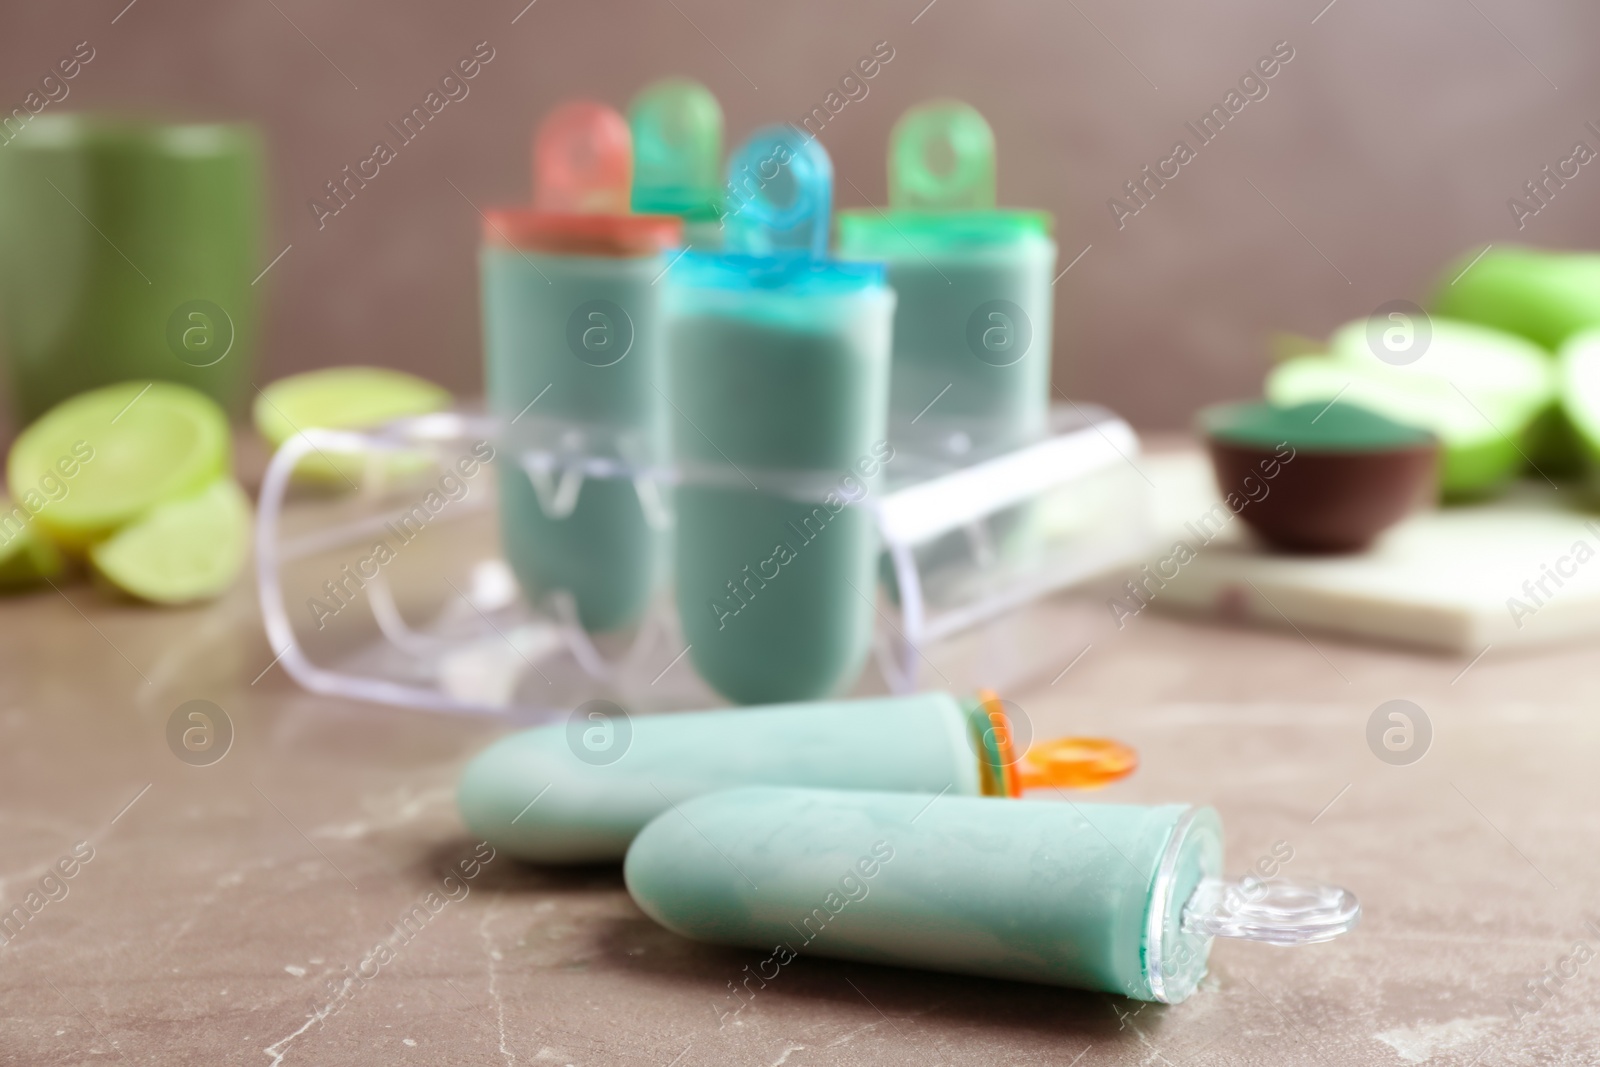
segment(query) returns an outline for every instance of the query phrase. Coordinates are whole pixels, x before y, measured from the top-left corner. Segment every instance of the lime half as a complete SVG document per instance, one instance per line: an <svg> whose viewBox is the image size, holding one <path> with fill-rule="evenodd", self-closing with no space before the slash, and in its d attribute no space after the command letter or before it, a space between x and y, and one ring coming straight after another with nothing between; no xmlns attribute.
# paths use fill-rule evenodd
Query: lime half
<svg viewBox="0 0 1600 1067"><path fill-rule="evenodd" d="M313 428L360 430L375 428L396 419L434 412L448 407L453 398L447 390L421 378L394 370L372 367L337 367L294 375L273 383L260 392L253 407L255 427L274 449L302 430ZM365 470L365 457L324 452L307 456L296 468L296 475L307 481L333 484L358 483ZM406 468L404 457L392 456L391 463Z"/></svg>
<svg viewBox="0 0 1600 1067"><path fill-rule="evenodd" d="M230 588L246 558L250 540L250 506L241 488L230 478L222 478L196 495L160 504L141 519L91 548L90 558L97 571L114 586L131 595L159 604L178 604L215 597Z"/></svg>
<svg viewBox="0 0 1600 1067"><path fill-rule="evenodd" d="M228 472L231 438L225 413L214 401L194 389L168 382L127 382L83 393L53 408L22 433L13 446L6 468L11 495L33 515L40 528L68 547L82 547L116 530L164 501L193 494Z"/></svg>
<svg viewBox="0 0 1600 1067"><path fill-rule="evenodd" d="M53 578L62 572L64 563L59 551L39 532L25 509L11 501L0 497L0 590L9 590L36 584L45 578Z"/></svg>

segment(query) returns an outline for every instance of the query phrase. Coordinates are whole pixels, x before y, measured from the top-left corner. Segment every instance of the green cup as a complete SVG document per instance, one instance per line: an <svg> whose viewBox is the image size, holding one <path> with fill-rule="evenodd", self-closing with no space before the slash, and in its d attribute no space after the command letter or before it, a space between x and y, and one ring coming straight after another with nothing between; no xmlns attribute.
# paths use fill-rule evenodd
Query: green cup
<svg viewBox="0 0 1600 1067"><path fill-rule="evenodd" d="M237 414L243 407L254 355L258 318L257 290L252 284L261 270L262 150L259 136L250 126L226 124L167 124L80 114L39 115L18 137L0 146L0 333L9 367L13 408L22 421L30 421L64 399L94 387L131 379L163 379L195 387Z"/></svg>

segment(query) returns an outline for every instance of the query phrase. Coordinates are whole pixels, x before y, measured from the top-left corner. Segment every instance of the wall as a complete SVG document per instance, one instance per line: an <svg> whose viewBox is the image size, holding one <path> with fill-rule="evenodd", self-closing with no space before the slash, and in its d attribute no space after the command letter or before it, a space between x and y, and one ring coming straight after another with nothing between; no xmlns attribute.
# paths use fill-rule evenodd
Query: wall
<svg viewBox="0 0 1600 1067"><path fill-rule="evenodd" d="M1070 0L742 3L701 0L503 0L466 4L233 0L229 3L102 0L13 6L0 17L0 98L7 110L76 42L88 38L98 52L63 106L148 108L197 117L249 117L264 127L273 155L270 255L293 245L265 278L270 304L261 379L343 361L385 363L418 371L466 392L480 387L475 265L479 207L526 198L528 134L544 109L569 94L591 94L618 104L652 77L681 72L703 79L722 99L734 140L762 121L800 118L878 41L890 42L896 58L822 133L838 169L840 206L884 202L884 138L904 107L937 94L966 98L991 118L1001 146L1001 200L1056 213L1063 264L1090 248L1057 286L1056 384L1074 397L1108 403L1148 429L1182 426L1199 403L1250 394L1259 386L1268 335L1282 329L1317 335L1394 297L1422 298L1444 259L1489 243L1595 244L1600 238L1600 168L1586 169L1519 233L1506 201L1581 138L1600 148L1584 121L1600 121L1600 71L1589 54L1600 33L1600 10L1573 0L1526 9L1509 0L1314 0L1289 4L1226 0L1206 5ZM496 54L477 79L342 212L319 228L306 202L344 167L370 155L372 143L481 40ZM1295 56L1210 144L1120 230L1106 203L1147 164L1155 166L1198 119L1280 40Z"/></svg>

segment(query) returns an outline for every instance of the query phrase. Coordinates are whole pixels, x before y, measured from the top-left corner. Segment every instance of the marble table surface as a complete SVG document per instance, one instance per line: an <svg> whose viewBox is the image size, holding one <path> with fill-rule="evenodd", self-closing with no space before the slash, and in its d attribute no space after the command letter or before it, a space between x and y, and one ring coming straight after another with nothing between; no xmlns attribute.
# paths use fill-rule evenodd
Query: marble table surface
<svg viewBox="0 0 1600 1067"><path fill-rule="evenodd" d="M274 666L248 582L211 606L159 611L110 600L82 581L0 601L0 911L23 906L27 922L0 928L0 1064L490 1064L806 1067L827 1064L986 1065L1283 1064L1582 1064L1600 1059L1600 861L1600 728L1594 698L1600 651L1586 647L1453 659L1363 647L1316 635L1231 629L1148 613L1111 627L1103 593L1081 592L1029 608L1028 624L1060 646L1051 661L1010 693L1038 733L1107 733L1141 750L1141 772L1101 794L1106 800L1212 803L1228 825L1227 865L1237 872L1287 847L1286 876L1341 882L1365 902L1358 930L1338 942L1296 949L1219 942L1200 993L1178 1007L1146 1005L1102 995L801 957L735 1015L728 988L760 954L695 945L657 927L630 902L616 867L538 870L498 856L451 884L442 875L476 854L452 804L458 768L497 733L490 725L308 695ZM201 767L177 759L167 737L174 710L197 698L224 708L235 732L225 758ZM1380 759L1367 740L1373 710L1394 698L1414 702L1432 726L1425 756L1402 766ZM431 892L447 898L402 938L391 932ZM361 965L385 937L395 947L379 967Z"/></svg>

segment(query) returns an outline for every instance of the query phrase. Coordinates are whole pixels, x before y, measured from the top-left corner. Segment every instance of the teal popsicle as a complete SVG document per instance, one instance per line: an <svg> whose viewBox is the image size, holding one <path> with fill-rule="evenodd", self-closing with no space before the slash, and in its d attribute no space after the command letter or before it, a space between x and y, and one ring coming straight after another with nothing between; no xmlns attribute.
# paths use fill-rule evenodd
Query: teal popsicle
<svg viewBox="0 0 1600 1067"><path fill-rule="evenodd" d="M1018 795L1024 786L1093 788L1130 774L1138 762L1131 748L1095 739L1062 739L1031 748L1022 767L1010 745L1012 726L999 702L986 693L971 701L936 692L912 696L781 705L752 709L677 713L629 718L617 708L594 701L566 724L543 726L508 736L478 755L463 772L457 800L470 832L516 858L546 863L617 861L643 825L675 803L727 787L766 783L959 795Z"/></svg>
<svg viewBox="0 0 1600 1067"><path fill-rule="evenodd" d="M890 399L890 442L918 469L932 471L1000 452L1041 437L1048 429L1053 316L1051 283L1056 254L1048 212L996 209L994 137L984 118L968 104L937 100L911 109L896 124L889 149L889 211L855 210L840 213L839 254L842 258L887 262L889 284L897 294Z"/></svg>
<svg viewBox="0 0 1600 1067"><path fill-rule="evenodd" d="M672 451L679 474L674 569L678 610L692 659L702 678L729 699L751 704L827 696L853 679L866 659L872 632L876 528L868 509L857 505L874 490L893 454L885 427L893 297L878 266L825 259L832 170L823 147L788 127L771 127L755 134L730 160L731 186L742 191L727 220L727 255L685 254L672 270L667 298Z"/></svg>
<svg viewBox="0 0 1600 1067"><path fill-rule="evenodd" d="M642 910L669 929L691 939L771 951L784 962L801 953L1118 993L1142 1001L1178 1002L1191 995L1205 972L1212 935L1235 936L1284 944L1325 940L1351 928L1360 912L1355 897L1341 889L1284 882L1221 883L1222 826L1213 809L1179 804L1152 806L1062 803L777 787L749 787L701 796L657 817L636 837L623 865L627 887Z"/></svg>
<svg viewBox="0 0 1600 1067"><path fill-rule="evenodd" d="M722 245L720 173L724 123L722 111L714 95L703 85L687 78L666 78L647 85L629 102L628 117L633 139L635 164L632 191L632 207L635 212L679 215L684 221L684 246L709 253Z"/></svg>
<svg viewBox="0 0 1600 1067"><path fill-rule="evenodd" d="M562 591L573 598L580 623L590 631L615 630L638 621L650 601L664 548L665 514L652 479L663 460L662 332L659 279L668 262L662 252L679 241L680 221L672 216L628 215L629 133L620 115L602 105L578 101L560 107L545 120L535 144L536 195L534 208L487 211L481 260L487 396L501 428L503 462L498 467L503 552L531 601Z"/></svg>

